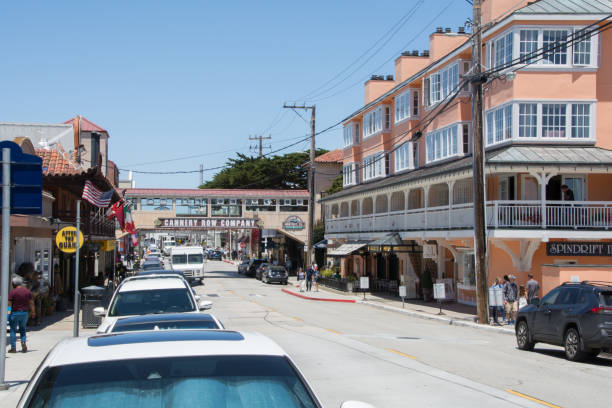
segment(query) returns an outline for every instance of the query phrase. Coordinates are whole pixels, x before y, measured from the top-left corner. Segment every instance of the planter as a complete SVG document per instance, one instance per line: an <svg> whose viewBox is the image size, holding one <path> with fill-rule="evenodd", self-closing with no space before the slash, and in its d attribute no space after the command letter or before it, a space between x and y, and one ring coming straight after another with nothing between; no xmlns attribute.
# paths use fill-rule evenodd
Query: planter
<svg viewBox="0 0 612 408"><path fill-rule="evenodd" d="M346 284L346 290L349 292L353 292L354 284L354 282L352 281L347 281Z"/></svg>

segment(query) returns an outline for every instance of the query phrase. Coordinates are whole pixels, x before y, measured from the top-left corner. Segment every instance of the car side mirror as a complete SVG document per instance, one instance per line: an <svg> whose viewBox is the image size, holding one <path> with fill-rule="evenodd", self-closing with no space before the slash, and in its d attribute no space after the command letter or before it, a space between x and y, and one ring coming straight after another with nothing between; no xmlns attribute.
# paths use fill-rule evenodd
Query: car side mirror
<svg viewBox="0 0 612 408"><path fill-rule="evenodd" d="M93 309L93 312L94 316L98 317L102 317L105 316L106 312L104 308L105 307L97 307Z"/></svg>
<svg viewBox="0 0 612 408"><path fill-rule="evenodd" d="M346 401L342 403L340 408L376 408L372 405L364 402L358 401Z"/></svg>
<svg viewBox="0 0 612 408"><path fill-rule="evenodd" d="M200 301L201 297L198 295L194 295L194 297L196 301Z"/></svg>
<svg viewBox="0 0 612 408"><path fill-rule="evenodd" d="M200 302L199 303L199 310L207 310L212 308L213 303L210 301L202 301Z"/></svg>

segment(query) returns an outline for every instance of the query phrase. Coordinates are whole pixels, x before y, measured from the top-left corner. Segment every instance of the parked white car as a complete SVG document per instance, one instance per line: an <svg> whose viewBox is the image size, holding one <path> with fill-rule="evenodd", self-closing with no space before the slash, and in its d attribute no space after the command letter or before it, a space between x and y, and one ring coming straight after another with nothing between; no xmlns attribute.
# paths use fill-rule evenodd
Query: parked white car
<svg viewBox="0 0 612 408"><path fill-rule="evenodd" d="M127 278L119 285L114 294L107 311L102 307L98 307L93 310L94 316L104 316L103 320L96 332L105 334L118 318L132 316L151 314L178 313L198 313L202 310L206 310L212 308L212 301L200 301L199 296L195 295L188 283L180 275L144 275Z"/></svg>
<svg viewBox="0 0 612 408"><path fill-rule="evenodd" d="M212 408L223 407L318 408L322 407L314 392L288 355L275 343L262 335L220 330L171 330L134 332L75 338L62 341L51 350L28 384L18 404L18 408L33 407L189 407ZM370 405L354 402L344 402L342 408L364 408Z"/></svg>

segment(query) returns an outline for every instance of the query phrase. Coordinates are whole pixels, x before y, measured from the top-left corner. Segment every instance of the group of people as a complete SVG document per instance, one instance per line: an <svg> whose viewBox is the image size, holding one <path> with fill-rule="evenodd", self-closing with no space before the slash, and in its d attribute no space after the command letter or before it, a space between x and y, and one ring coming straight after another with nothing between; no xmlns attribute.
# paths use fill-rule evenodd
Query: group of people
<svg viewBox="0 0 612 408"><path fill-rule="evenodd" d="M301 292L307 291L311 291L314 283L315 292L319 290L318 285L318 281L321 275L319 268L317 264L313 264L305 271L300 267L297 273L297 278Z"/></svg>
<svg viewBox="0 0 612 408"><path fill-rule="evenodd" d="M538 298L540 286L538 282L534 279L532 274L528 274L528 280L524 286L518 286L514 275L503 275L503 283L501 278L496 278L492 286L493 289L497 289L502 291L503 299L503 306L491 306L494 324L500 324L505 321L509 326L515 323L517 313L519 308L533 303ZM502 322L498 321L501 317Z"/></svg>

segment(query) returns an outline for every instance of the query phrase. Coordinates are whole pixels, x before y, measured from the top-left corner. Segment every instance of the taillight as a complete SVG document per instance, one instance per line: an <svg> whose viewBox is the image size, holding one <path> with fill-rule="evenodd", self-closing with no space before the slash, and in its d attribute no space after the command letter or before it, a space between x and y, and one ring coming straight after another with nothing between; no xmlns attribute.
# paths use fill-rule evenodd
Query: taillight
<svg viewBox="0 0 612 408"><path fill-rule="evenodd" d="M595 307L590 310L593 313L597 314L606 310L608 311L612 311L612 307L603 307L599 306L601 307Z"/></svg>

